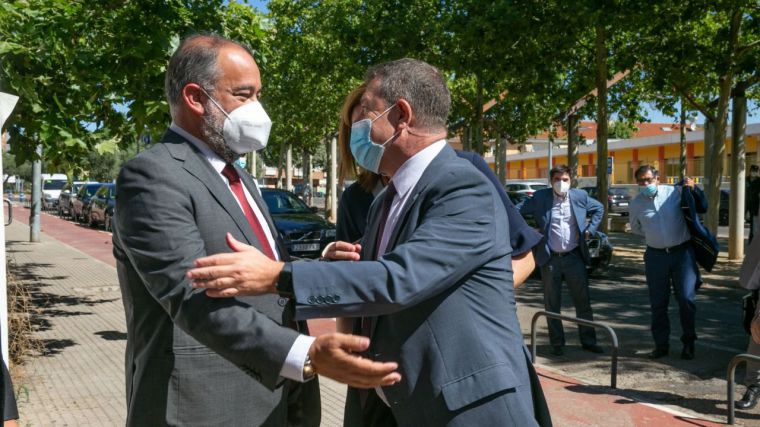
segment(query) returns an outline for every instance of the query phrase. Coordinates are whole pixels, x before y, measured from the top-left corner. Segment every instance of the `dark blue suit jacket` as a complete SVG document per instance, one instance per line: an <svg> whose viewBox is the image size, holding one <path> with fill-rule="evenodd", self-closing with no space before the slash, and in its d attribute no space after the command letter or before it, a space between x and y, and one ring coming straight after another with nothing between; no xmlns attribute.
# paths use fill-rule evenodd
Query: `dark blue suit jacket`
<svg viewBox="0 0 760 427"><path fill-rule="evenodd" d="M543 266L548 262L551 256L548 239L551 222L551 213L554 195L552 187L536 191L533 197L526 200L517 206L518 210L523 214L533 215L537 223L539 230L543 235L541 242L534 247L534 257L538 266ZM579 228L579 245L582 256L586 264L590 264L590 256L584 236L585 231L595 233L603 217L604 209L602 204L589 196L584 190L570 189L569 195L573 213ZM591 218L587 225L586 218L590 213Z"/></svg>
<svg viewBox="0 0 760 427"><path fill-rule="evenodd" d="M516 313L506 212L492 184L466 160L459 158L448 145L433 160L409 195L389 239L387 252L373 261L376 236L379 225L382 194L373 203L363 241L363 262L296 262L291 265L297 318L374 316L370 354L380 360L398 361L402 382L382 389L400 426L443 426L455 415L466 425L481 425L480 418L501 419L535 418L529 405L515 405L512 413L487 414L469 410L475 402L504 394L509 390L530 384L529 363ZM357 425L347 420L347 425Z"/></svg>

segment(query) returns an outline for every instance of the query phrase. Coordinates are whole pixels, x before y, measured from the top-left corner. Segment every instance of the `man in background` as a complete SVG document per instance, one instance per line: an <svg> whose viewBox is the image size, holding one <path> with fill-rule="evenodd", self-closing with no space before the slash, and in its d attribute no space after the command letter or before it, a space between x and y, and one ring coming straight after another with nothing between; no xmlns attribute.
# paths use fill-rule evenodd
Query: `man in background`
<svg viewBox="0 0 760 427"><path fill-rule="evenodd" d="M647 246L644 256L646 280L648 288L651 308L651 330L656 348L648 354L650 358L655 359L669 356L670 322L668 316L668 307L672 288L678 303L682 330L681 340L683 345L681 359L692 360L695 355L694 343L697 338L695 327L696 303L696 291L699 274L694 252L690 242L691 237L681 207L682 186L660 185L658 171L649 165L643 165L634 173L640 192L631 202L629 209L631 232L643 236ZM684 185L694 189L694 180L686 177ZM701 197L701 192L695 192L695 197Z"/></svg>
<svg viewBox="0 0 760 427"><path fill-rule="evenodd" d="M570 170L566 165L558 165L551 169L550 176L551 188L542 189L535 192L532 198L526 200L518 206L522 214L533 215L544 237L534 249L536 263L540 266L544 292L545 310L561 314L561 286L564 277L572 297L578 318L593 321L593 312L591 308L587 267L590 263L590 255L586 240L591 234L595 233L603 217L604 207L600 202L588 196L586 191L570 188L571 177ZM565 342L564 331L561 320L555 319L547 319L552 353L558 356L563 355ZM603 353L602 348L596 344L595 328L579 325L580 340L583 349L595 353ZM590 216L590 222L585 221Z"/></svg>

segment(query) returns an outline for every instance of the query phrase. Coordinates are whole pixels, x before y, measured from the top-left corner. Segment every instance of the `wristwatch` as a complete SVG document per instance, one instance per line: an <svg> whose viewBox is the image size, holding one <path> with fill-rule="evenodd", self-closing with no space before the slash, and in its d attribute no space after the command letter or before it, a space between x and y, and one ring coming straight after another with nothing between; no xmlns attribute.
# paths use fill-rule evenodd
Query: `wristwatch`
<svg viewBox="0 0 760 427"><path fill-rule="evenodd" d="M316 375L316 371L312 363L309 355L307 354L304 361L303 372L302 377L303 375L303 382L307 382L313 379Z"/></svg>

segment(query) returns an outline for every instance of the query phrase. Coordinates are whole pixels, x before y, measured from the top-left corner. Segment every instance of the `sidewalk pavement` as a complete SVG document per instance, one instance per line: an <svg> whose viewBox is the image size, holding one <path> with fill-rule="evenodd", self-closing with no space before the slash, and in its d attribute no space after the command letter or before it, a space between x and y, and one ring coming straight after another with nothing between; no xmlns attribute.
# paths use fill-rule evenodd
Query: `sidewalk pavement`
<svg viewBox="0 0 760 427"><path fill-rule="evenodd" d="M14 223L6 228L6 242L9 256L14 262L10 271L28 286L38 310L34 322L37 328L36 335L45 344L43 353L29 359L24 368L26 376L15 381L22 425L39 426L53 426L124 425L124 401L123 355L126 338L123 309L111 251L110 234L78 225L47 214L42 213L42 242L28 243L29 229L25 224L30 212L26 209L16 207ZM561 426L718 425L678 411L665 411L640 402L629 393L575 379L539 362L538 369L555 424ZM323 377L321 381L323 411L322 426L341 426L344 387ZM524 334L529 333L530 323L523 320L537 308L519 307ZM318 333L331 330L329 320L314 325Z"/></svg>

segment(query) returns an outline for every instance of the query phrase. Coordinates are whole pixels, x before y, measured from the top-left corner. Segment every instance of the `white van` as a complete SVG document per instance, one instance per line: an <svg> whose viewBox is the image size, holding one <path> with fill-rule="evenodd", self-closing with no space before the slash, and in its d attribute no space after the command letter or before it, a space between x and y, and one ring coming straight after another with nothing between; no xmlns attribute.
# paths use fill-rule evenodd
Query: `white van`
<svg viewBox="0 0 760 427"><path fill-rule="evenodd" d="M47 210L55 209L57 205L61 190L65 187L68 182L68 177L64 174L41 174L42 187L42 209Z"/></svg>

